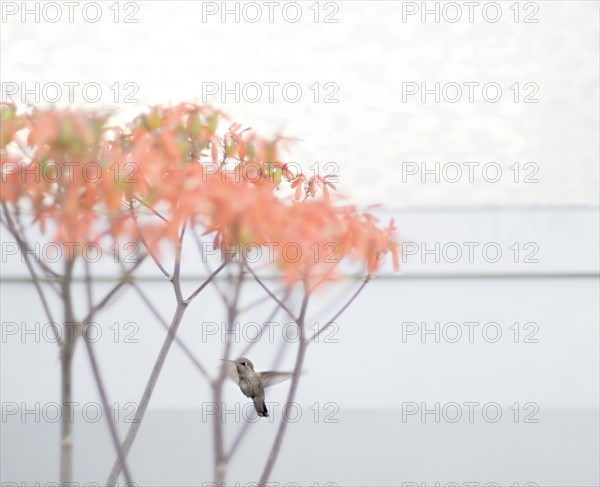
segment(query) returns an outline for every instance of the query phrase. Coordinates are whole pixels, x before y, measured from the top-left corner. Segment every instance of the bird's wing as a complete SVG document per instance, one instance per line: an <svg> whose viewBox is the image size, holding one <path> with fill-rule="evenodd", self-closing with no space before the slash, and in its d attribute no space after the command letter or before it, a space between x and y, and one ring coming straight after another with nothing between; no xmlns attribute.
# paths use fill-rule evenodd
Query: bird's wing
<svg viewBox="0 0 600 487"><path fill-rule="evenodd" d="M264 387L268 387L282 382L292 377L294 373L288 372L282 372L264 371L266 372L261 372L261 376Z"/></svg>
<svg viewBox="0 0 600 487"><path fill-rule="evenodd" d="M227 376L238 385L240 380L239 375L237 371L237 367L235 363L231 362L226 362L226 368Z"/></svg>

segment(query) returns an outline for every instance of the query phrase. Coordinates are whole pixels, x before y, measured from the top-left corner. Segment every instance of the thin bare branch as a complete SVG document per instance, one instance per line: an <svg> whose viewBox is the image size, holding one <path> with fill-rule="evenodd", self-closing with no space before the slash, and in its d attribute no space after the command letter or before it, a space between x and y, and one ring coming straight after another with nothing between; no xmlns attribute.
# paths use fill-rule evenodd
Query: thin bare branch
<svg viewBox="0 0 600 487"><path fill-rule="evenodd" d="M152 207L145 203L143 200L136 196L132 198L148 209L155 215L165 222L166 223L170 223L170 221L156 210Z"/></svg>
<svg viewBox="0 0 600 487"><path fill-rule="evenodd" d="M239 309L240 314L250 310L251 309L263 303L264 302L268 301L272 298L268 295L259 298L245 306ZM280 289L278 292L273 294L278 294L282 291Z"/></svg>
<svg viewBox="0 0 600 487"><path fill-rule="evenodd" d="M331 325L350 305L362 291L370 280L372 279L372 275L367 275L361 284L355 292L344 305L338 311L331 319L327 321L325 325L316 333L313 335L312 339L313 341Z"/></svg>
<svg viewBox="0 0 600 487"><path fill-rule="evenodd" d="M188 298L183 301L188 304L213 280L215 276L222 271L229 262L225 261L203 282Z"/></svg>
<svg viewBox="0 0 600 487"><path fill-rule="evenodd" d="M135 485L132 481L130 473L127 465L126 460L116 428L114 421L109 413L110 407L106 391L103 384L98 365L93 349L92 344L90 340L84 339L94 377L101 400L105 416L107 420L112 441L117 453L117 460L125 478L126 483L129 485Z"/></svg>
<svg viewBox="0 0 600 487"><path fill-rule="evenodd" d="M271 321L273 320L279 310L283 308L277 303L273 311L265 321L264 321L260 331L261 337L263 332ZM246 347L240 352L240 356L245 356L253 347L258 341L253 341L248 343ZM289 296L291 292L290 290L287 290L281 301L285 302Z"/></svg>
<svg viewBox="0 0 600 487"><path fill-rule="evenodd" d="M252 422L246 421L238 433L229 451L226 455L226 461L228 462L235 452L243 440L247 433ZM261 329L261 334L268 325L274 318L281 309L281 308L277 303L274 309L269 316L265 320ZM252 348L258 341L254 341L249 343L243 350L240 354L240 356L245 356ZM284 302L286 301L290 293L290 290L288 290L282 300ZM276 366L272 368L275 370L278 368Z"/></svg>
<svg viewBox="0 0 600 487"><path fill-rule="evenodd" d="M137 267L141 264L148 254L145 254L138 259L138 260L128 271L121 275L117 283L104 297L104 298L97 303L89 310L87 316L81 321L85 323L90 321L92 316L98 311L105 306L116 293L126 284L132 281L132 274Z"/></svg>
<svg viewBox="0 0 600 487"><path fill-rule="evenodd" d="M64 276L61 285L65 337L60 349L61 371L61 401L64 408L72 402L72 362L74 347L79 329L74 315L71 288L74 263L73 259L69 259L64 262L65 269ZM60 474L61 484L65 485L70 482L72 477L73 449L73 441L72 428L73 418L69 410L69 414L64 414L61 419L61 443Z"/></svg>
<svg viewBox="0 0 600 487"><path fill-rule="evenodd" d="M246 268L254 278L256 281L275 302L277 302L280 307L285 310L288 314L294 321L298 322L299 319L295 316L293 312L290 311L288 307L275 296L272 292L262 281L259 277L247 263L244 264Z"/></svg>
<svg viewBox="0 0 600 487"><path fill-rule="evenodd" d="M138 293L146 305L162 326L167 330L169 329L169 325L160 314L156 308L138 285L134 282L130 284ZM204 377L208 378L208 374L206 370L190 350L178 336L175 336L174 340L184 353Z"/></svg>
<svg viewBox="0 0 600 487"><path fill-rule="evenodd" d="M167 334L164 341L147 383L137 410L122 446L123 457L127 458L132 445L137 435L161 371L169 351L182 319L186 306L179 302ZM117 457L105 485L114 485L118 477L122 470L121 463Z"/></svg>
<svg viewBox="0 0 600 487"><path fill-rule="evenodd" d="M166 278L171 281L173 277L169 274L161 263L154 251L145 238L139 225L135 212L132 207L130 211L135 225L138 231L139 237L142 243L146 249L148 253L159 269Z"/></svg>
<svg viewBox="0 0 600 487"><path fill-rule="evenodd" d="M305 318L308 305L309 295L308 286L305 279L304 284L304 295L299 316L297 323L300 336L295 366L286 403L285 403L281 420L268 458L258 483L260 487L264 487L271 473L279 453L288 422L287 420L289 408L294 400L300 376L307 346L304 336Z"/></svg>
<svg viewBox="0 0 600 487"><path fill-rule="evenodd" d="M203 263L209 274L213 272L212 271L209 265L203 250L202 246L202 242L196 230L196 224L192 222L192 235L195 241ZM217 292L220 295L221 299L225 301L225 295L216 281L214 283L214 287Z"/></svg>
<svg viewBox="0 0 600 487"><path fill-rule="evenodd" d="M253 423L249 421L245 421L243 425L235 439L229 451L225 457L225 461L228 463L246 435L250 427Z"/></svg>
<svg viewBox="0 0 600 487"><path fill-rule="evenodd" d="M85 277L84 282L85 282L87 302L89 311L93 308L93 293L91 275L89 267L89 263L87 259L84 259L84 265Z"/></svg>
<svg viewBox="0 0 600 487"><path fill-rule="evenodd" d="M178 303L183 303L184 301L180 282L181 264L183 241L185 234L187 226L185 221L182 226L179 238L176 249L176 253L174 267L172 282L174 290Z"/></svg>
<svg viewBox="0 0 600 487"><path fill-rule="evenodd" d="M42 289L39 278L30 260L29 253L25 252L23 254L26 265L31 276L33 284L39 296L48 319L56 342L60 350L62 347L61 335L58 329L58 326L52 315L45 295ZM19 245L23 244L15 227L6 204L3 200L1 204L8 224L7 228L16 240Z"/></svg>
<svg viewBox="0 0 600 487"><path fill-rule="evenodd" d="M233 285L234 291L233 296L227 307L227 320L226 341L224 349L223 359L218 378L213 384L213 392L214 402L219 409L222 402L222 390L227 374L227 364L226 362L229 358L232 342L231 341L231 335L234 328L238 312L237 308L239 300L244 271L244 267L239 264L239 271ZM213 433L215 460L215 480L219 485L223 483L225 477L227 465L227 458L224 449L223 426L220 415L213 416Z"/></svg>
<svg viewBox="0 0 600 487"><path fill-rule="evenodd" d="M27 252L32 253L32 249L27 239L26 232L23 224L20 217L18 211L15 215L15 220L18 225L19 229L18 233L21 240L21 243L25 248ZM61 278L60 274L52 270L43 260L38 258L36 261L37 263L48 278L60 279ZM49 282L52 284L52 281Z"/></svg>

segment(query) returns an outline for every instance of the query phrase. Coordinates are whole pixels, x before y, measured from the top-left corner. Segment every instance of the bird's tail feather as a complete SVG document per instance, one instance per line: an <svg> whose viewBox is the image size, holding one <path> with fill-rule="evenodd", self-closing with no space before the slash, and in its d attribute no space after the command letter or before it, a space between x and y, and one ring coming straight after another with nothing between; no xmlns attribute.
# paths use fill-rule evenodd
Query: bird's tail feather
<svg viewBox="0 0 600 487"><path fill-rule="evenodd" d="M260 395L253 398L254 405L257 412L258 416L263 417L268 417L268 410L264 401L264 395Z"/></svg>

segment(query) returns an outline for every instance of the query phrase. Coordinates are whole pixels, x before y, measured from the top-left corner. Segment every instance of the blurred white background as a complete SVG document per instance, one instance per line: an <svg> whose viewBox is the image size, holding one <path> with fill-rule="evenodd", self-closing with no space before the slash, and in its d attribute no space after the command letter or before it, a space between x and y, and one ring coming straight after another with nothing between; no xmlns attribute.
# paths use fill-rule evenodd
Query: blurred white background
<svg viewBox="0 0 600 487"><path fill-rule="evenodd" d="M394 217L407 254L398 276L387 267L338 321L335 342L312 345L298 395L305 416L291 426L272 479L280 484L395 485L478 482L505 485L598 486L599 336L599 112L599 1L479 2L470 21L468 2L279 2L269 23L268 2L100 2L97 8L82 1L70 23L66 2L6 2L2 2L1 49L2 100L20 104L118 108L120 120L136 115L149 104L209 101L238 121L267 135L281 131L302 140L293 145L289 160L328 173L327 161L337 164L340 192L359 204L382 203L381 218ZM60 369L55 345L21 333L45 317L20 258L9 253L10 238L2 231L2 286L1 401L18 404L19 414L2 417L2 482L48 483L58 478L58 425L29 414L23 423L21 409L58 400ZM211 432L201 413L209 391L187 359L175 348L166 364L131 456L133 476L138 485L197 485L212 478ZM104 333L96 348L112 402L138 402L165 331L129 291L97 318ZM114 457L104 422L78 422L75 429L75 479L103 483ZM224 320L214 295L207 294L187 312L180 334L211 372L216 371L221 351L219 337L202 337L202 322ZM402 417L411 403L499 403L504 414L497 423L481 419L436 422L433 415ZM277 423L257 423L240 449L228 482L256 481ZM75 397L83 404L99 401L87 359L82 352L75 357ZM144 285L166 318L173 309L169 288L158 279ZM113 343L113 323L138 325L135 343ZM259 370L269 368L276 346L262 342L251 357ZM337 423L315 422L310 405L335 403ZM324 322L341 291L333 288L321 297L326 312L313 318ZM489 322L497 323L503 335L495 344L479 331ZM503 90L497 102L486 101L481 88L488 83ZM413 87L433 89L440 82L440 98L408 94ZM287 392L284 385L269 390L268 401L283 403ZM302 89L296 103L280 87L294 83ZM481 250L486 245L503 252L497 263ZM225 399L246 404L237 390L230 386ZM269 312L266 307L245 318L260 323ZM464 333L454 344L449 338L454 321ZM440 341L421 333L425 327L440 330ZM64 89L57 103L48 103L57 84ZM464 323L479 323L471 343ZM101 87L98 103L85 103L94 94L93 86ZM523 423L523 415L535 410L536 423ZM240 427L228 418L228 439ZM439 180L421 169L433 169L440 162ZM260 296L260 289L248 289L247 301ZM64 83L75 83L73 103ZM462 87L462 97L453 103L455 85ZM470 180L466 163L478 162ZM86 95L80 87L96 82ZM256 84L264 90L256 103ZM146 266L144 276L159 276ZM293 366L291 354L281 368ZM476 250L469 260L467 242ZM276 87L270 103L268 85ZM33 12L21 18L24 5ZM456 247L464 254L454 260ZM475 87L470 103L468 86ZM118 422L123 435L128 425Z"/></svg>

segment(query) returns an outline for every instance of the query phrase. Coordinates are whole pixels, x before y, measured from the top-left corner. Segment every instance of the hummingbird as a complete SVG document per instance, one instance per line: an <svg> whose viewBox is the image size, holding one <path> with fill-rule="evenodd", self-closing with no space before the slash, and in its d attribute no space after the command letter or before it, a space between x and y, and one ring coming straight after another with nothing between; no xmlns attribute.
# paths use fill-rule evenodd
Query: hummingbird
<svg viewBox="0 0 600 487"><path fill-rule="evenodd" d="M277 372L271 371L255 372L253 363L247 358L241 357L235 360L224 360L227 364L227 372L229 378L239 385L240 389L245 396L253 399L254 405L259 417L268 417L268 410L265 404L264 388L283 382L292 377L294 373L288 372Z"/></svg>

